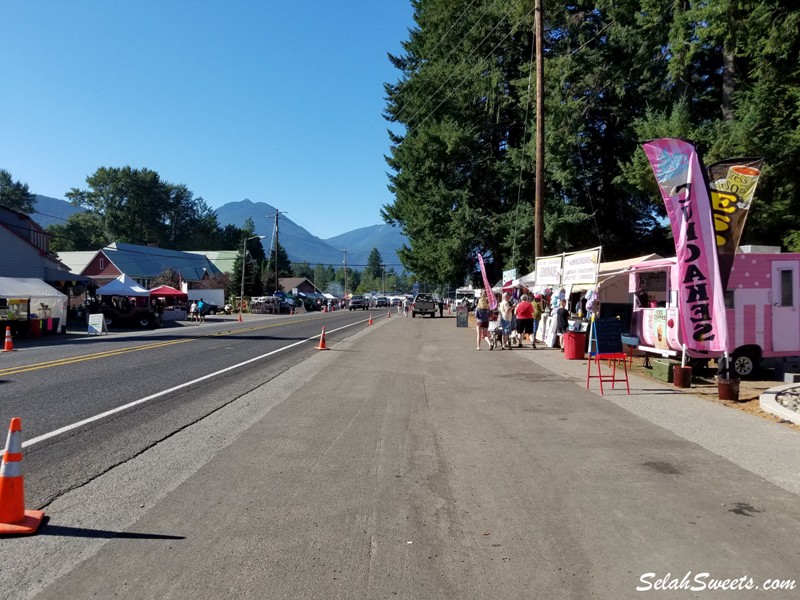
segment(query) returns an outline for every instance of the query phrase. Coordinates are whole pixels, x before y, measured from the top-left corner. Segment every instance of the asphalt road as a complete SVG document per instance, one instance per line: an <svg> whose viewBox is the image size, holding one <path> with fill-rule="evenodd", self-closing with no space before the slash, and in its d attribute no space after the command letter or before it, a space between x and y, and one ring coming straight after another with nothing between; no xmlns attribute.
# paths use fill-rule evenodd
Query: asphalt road
<svg viewBox="0 0 800 600"><path fill-rule="evenodd" d="M767 579L798 580L800 512L795 494L585 388L581 376L564 361L536 361L554 350L475 352L473 331L455 328L455 319L391 318L329 344L333 351L313 353L282 373L54 501L47 507L49 521L35 537L1 540L0 587L9 598L364 598L740 598L796 598L798 591L639 591L635 588L707 573L703 581L726 580L763 585ZM668 404L671 392L648 386L637 399ZM773 424L775 436L787 433ZM717 412L701 410L704 419Z"/></svg>
<svg viewBox="0 0 800 600"><path fill-rule="evenodd" d="M367 324L369 315L361 311L271 316L248 315L240 325L234 317L210 317L202 324L143 331L113 331L107 336L73 336L21 341L14 352L0 355L0 423L8 423L11 417L22 417L24 433L29 506L41 508L69 489L74 489L259 386L315 352L323 324L331 344ZM92 419L122 407L129 407L99 419Z"/></svg>

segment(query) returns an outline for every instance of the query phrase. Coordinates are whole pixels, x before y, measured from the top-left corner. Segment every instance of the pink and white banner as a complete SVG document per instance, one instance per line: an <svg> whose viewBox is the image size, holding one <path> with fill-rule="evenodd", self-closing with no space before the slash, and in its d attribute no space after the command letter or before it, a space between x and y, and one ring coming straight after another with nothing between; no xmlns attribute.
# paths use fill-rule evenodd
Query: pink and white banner
<svg viewBox="0 0 800 600"><path fill-rule="evenodd" d="M694 147L685 140L665 138L646 143L643 147L653 169L671 223L679 271L678 288L678 305L683 337L688 349L701 352L720 353L727 349L727 330L725 306L718 261L713 218L708 190L699 158Z"/></svg>
<svg viewBox="0 0 800 600"><path fill-rule="evenodd" d="M489 304L491 310L495 310L497 308L498 304L497 300L492 290L492 286L490 285L486 274L485 265L481 254L477 253L478 258L485 290L485 291Z"/></svg>

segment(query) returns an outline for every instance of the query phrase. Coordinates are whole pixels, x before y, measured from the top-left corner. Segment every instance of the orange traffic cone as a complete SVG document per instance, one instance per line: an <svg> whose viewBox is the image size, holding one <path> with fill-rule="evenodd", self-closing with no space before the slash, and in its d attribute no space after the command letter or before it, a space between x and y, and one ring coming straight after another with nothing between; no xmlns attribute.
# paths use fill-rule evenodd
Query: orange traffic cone
<svg viewBox="0 0 800 600"><path fill-rule="evenodd" d="M371 313L370 312L369 322L368 320L368 325L373 325L373 321Z"/></svg>
<svg viewBox="0 0 800 600"><path fill-rule="evenodd" d="M387 311L387 318L390 318L391 316L391 310Z"/></svg>
<svg viewBox="0 0 800 600"><path fill-rule="evenodd" d="M238 314L237 321L241 323L242 322L243 322L242 314L240 311Z"/></svg>
<svg viewBox="0 0 800 600"><path fill-rule="evenodd" d="M327 350L328 348L326 347L325 338L325 326L323 326L319 344L316 349L321 350Z"/></svg>
<svg viewBox="0 0 800 600"><path fill-rule="evenodd" d="M0 469L0 535L15 534L27 534L34 533L38 528L44 516L44 512L36 510L24 510L24 485L21 467L22 452L21 429L21 420L18 416L11 420L5 451Z"/></svg>
<svg viewBox="0 0 800 600"><path fill-rule="evenodd" d="M14 351L13 345L10 328L8 325L6 328L5 340L3 352Z"/></svg>

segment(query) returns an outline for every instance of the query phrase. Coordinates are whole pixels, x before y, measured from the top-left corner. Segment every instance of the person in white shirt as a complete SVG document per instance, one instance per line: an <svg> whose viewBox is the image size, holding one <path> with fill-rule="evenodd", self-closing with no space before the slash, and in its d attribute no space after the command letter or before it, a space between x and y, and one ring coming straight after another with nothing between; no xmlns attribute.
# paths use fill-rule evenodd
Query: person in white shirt
<svg viewBox="0 0 800 600"><path fill-rule="evenodd" d="M513 312L513 308L510 299L510 295L506 292L502 295L502 300L498 306L500 325L502 332L502 346L508 349L511 349L510 337Z"/></svg>

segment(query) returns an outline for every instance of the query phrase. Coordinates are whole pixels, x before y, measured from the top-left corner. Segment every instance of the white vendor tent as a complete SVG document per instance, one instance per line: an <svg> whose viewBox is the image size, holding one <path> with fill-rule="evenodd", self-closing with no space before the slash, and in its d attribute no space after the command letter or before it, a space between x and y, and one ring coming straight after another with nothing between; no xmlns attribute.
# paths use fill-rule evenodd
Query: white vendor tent
<svg viewBox="0 0 800 600"><path fill-rule="evenodd" d="M112 295L128 297L135 296L150 296L150 291L140 286L134 281L128 277L123 273L118 278L104 286L101 287L96 290L96 296L110 296Z"/></svg>
<svg viewBox="0 0 800 600"><path fill-rule="evenodd" d="M30 312L31 318L59 318L62 325L66 323L67 296L39 279L31 278L0 277L0 299L30 298Z"/></svg>

